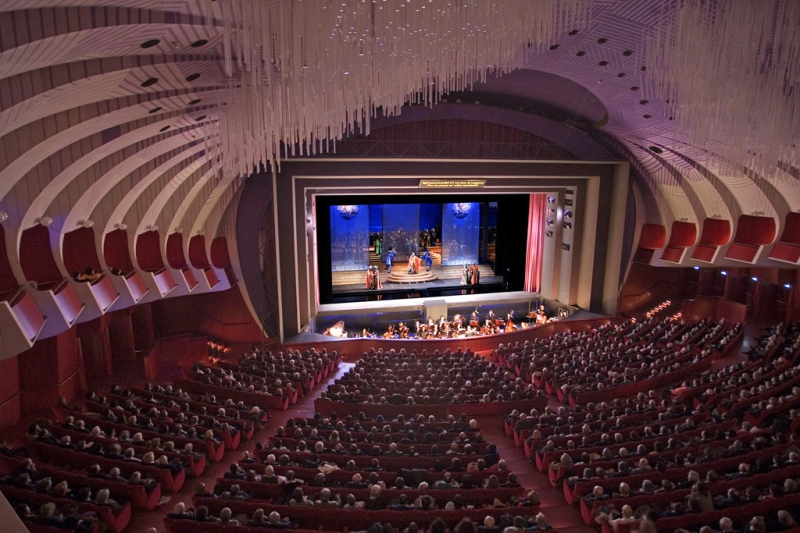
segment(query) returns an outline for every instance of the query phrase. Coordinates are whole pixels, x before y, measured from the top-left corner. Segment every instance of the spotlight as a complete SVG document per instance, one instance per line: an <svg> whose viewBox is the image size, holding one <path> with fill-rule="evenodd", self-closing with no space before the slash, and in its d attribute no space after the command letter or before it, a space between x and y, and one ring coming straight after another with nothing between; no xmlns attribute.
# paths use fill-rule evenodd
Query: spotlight
<svg viewBox="0 0 800 533"><path fill-rule="evenodd" d="M752 279L751 280L755 282L759 281L758 280L758 278L754 276L750 278Z"/></svg>
<svg viewBox="0 0 800 533"><path fill-rule="evenodd" d="M724 271L724 270L719 273L723 276L727 276L728 272L727 274L727 271Z"/></svg>
<svg viewBox="0 0 800 533"><path fill-rule="evenodd" d="M700 267L698 266L694 266L693 269L699 271L700 269Z"/></svg>
<svg viewBox="0 0 800 533"><path fill-rule="evenodd" d="M791 284L787 284L789 283L785 284L784 283L784 288L789 289L791 289Z"/></svg>

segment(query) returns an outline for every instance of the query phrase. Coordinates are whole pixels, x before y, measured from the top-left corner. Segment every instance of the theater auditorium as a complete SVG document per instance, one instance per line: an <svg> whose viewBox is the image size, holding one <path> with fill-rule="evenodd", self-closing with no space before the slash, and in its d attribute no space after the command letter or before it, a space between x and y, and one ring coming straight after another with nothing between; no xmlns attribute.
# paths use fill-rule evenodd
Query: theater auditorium
<svg viewBox="0 0 800 533"><path fill-rule="evenodd" d="M254 533L277 528L306 533L637 533L800 533L800 29L800 1L779 0L0 0L0 532L5 533Z"/></svg>

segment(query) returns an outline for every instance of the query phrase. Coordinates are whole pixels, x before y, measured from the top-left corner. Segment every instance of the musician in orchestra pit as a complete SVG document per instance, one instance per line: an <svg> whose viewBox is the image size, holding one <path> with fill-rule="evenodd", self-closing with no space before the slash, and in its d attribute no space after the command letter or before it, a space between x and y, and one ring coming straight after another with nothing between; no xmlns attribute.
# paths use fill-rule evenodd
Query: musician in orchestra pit
<svg viewBox="0 0 800 533"><path fill-rule="evenodd" d="M506 330L514 330L517 324L517 318L515 314L513 308L509 313L506 318Z"/></svg>
<svg viewBox="0 0 800 533"><path fill-rule="evenodd" d="M475 321L479 321L480 320L480 316L478 307L476 307L471 316L471 320Z"/></svg>
<svg viewBox="0 0 800 533"><path fill-rule="evenodd" d="M488 320L492 322L492 323L496 320L496 316L493 311L494 310L489 310L488 315Z"/></svg>

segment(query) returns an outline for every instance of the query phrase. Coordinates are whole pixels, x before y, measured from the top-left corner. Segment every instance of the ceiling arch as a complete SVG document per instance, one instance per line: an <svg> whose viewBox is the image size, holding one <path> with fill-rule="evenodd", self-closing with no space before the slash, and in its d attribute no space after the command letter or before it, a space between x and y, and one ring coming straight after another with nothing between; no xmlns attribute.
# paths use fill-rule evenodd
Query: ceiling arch
<svg viewBox="0 0 800 533"><path fill-rule="evenodd" d="M99 233L107 233L126 221L139 232L155 223L170 231L178 224L188 231L216 232L224 207L236 193L244 176L211 176L206 172L205 135L216 119L218 102L225 96L223 33L218 14L206 19L207 0L0 0L0 143L0 209L8 214L7 226L17 235L47 213L61 236L83 220L97 218ZM452 117L496 123L534 133L588 160L623 156L632 162L639 185L637 196L649 221L662 224L684 219L698 223L713 215L734 220L742 213L763 212L782 220L786 212L800 210L800 194L794 174L765 178L743 169L740 174L719 176L712 164L673 130L669 103L659 100L645 63L644 41L656 25L661 0L594 0L591 25L581 32L559 36L551 48L530 56L523 69L501 77L494 76L434 108L407 105L399 116L374 119L372 129L410 121Z"/></svg>

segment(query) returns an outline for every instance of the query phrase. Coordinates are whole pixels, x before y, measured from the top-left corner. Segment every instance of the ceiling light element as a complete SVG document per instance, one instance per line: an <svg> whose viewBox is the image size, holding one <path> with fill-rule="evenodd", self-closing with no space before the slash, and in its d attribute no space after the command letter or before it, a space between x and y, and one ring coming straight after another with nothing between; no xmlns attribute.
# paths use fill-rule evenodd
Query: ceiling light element
<svg viewBox="0 0 800 533"><path fill-rule="evenodd" d="M53 221L52 217L46 216L42 217L40 217L36 219L35 218L35 223L39 224L45 227L46 227L50 226L53 222Z"/></svg>
<svg viewBox="0 0 800 533"><path fill-rule="evenodd" d="M81 220L78 222L78 226L86 228L90 228L94 226L94 221L89 219L85 219L87 220Z"/></svg>
<svg viewBox="0 0 800 533"><path fill-rule="evenodd" d="M502 2L479 0L386 0L379 2L341 0L321 10L315 2L289 0L267 4L248 0L229 0L221 10L225 71L229 85L218 98L219 122L206 125L207 152L223 175L249 175L258 163L275 165L283 156L335 151L335 142L352 133L370 133L370 120L380 110L387 116L397 115L405 103L437 104L447 92L468 90L494 73L504 74L523 66L528 56L545 50L567 31L589 28L591 0L510 0ZM200 2L208 21L220 16L212 2Z"/></svg>
<svg viewBox="0 0 800 533"><path fill-rule="evenodd" d="M768 177L776 176L780 164L797 165L800 159L792 146L800 140L800 2L792 0L731 1L723 0L678 0L676 9L671 2L664 2L655 31L647 44L646 59L647 71L660 98L669 102L667 116L673 116L677 140L687 142L708 154L707 159L719 164L721 173L734 172L739 175L743 166Z"/></svg>

